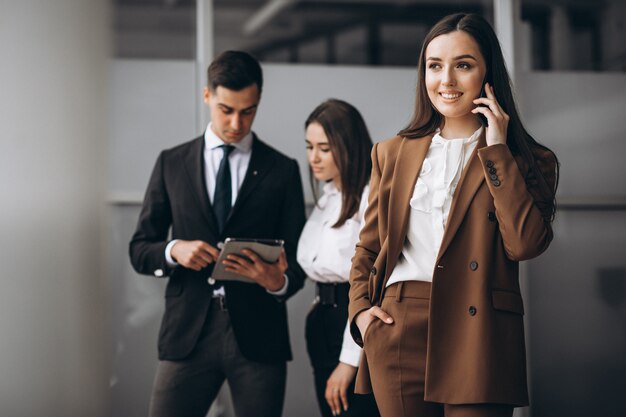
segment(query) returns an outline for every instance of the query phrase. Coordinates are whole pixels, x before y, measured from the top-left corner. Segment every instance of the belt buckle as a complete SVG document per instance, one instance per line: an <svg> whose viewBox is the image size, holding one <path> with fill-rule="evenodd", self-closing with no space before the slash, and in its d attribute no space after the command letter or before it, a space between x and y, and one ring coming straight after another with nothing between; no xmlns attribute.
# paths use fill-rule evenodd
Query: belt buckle
<svg viewBox="0 0 626 417"><path fill-rule="evenodd" d="M219 295L211 297L215 300L219 302L219 307L222 312L228 312L228 310L226 305L225 296L223 295Z"/></svg>
<svg viewBox="0 0 626 417"><path fill-rule="evenodd" d="M316 298L321 305L331 305L336 308L337 307L336 298L336 284L322 284L317 287L318 291Z"/></svg>

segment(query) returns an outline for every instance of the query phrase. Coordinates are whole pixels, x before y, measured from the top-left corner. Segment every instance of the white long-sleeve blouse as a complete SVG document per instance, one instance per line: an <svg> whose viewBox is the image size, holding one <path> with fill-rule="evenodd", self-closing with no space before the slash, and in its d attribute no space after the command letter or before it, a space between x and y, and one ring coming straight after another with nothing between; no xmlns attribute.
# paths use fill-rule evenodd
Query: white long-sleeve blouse
<svg viewBox="0 0 626 417"><path fill-rule="evenodd" d="M342 203L342 194L331 181L323 186L323 194L318 201L304 227L298 245L297 258L298 262L309 278L316 282L323 283L348 283L352 258L354 254L368 199L369 187L364 188L358 213L337 228L332 227L336 222L340 215ZM342 349L339 361L357 367L360 361L361 349L353 340L350 334L348 324L344 332Z"/></svg>

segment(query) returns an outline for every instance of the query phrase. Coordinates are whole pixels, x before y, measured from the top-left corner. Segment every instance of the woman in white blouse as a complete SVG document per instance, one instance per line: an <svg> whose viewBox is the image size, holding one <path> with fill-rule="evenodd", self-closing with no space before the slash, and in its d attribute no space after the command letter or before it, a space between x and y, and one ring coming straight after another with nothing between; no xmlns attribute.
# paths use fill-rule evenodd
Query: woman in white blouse
<svg viewBox="0 0 626 417"><path fill-rule="evenodd" d="M461 13L442 18L426 36L419 57L414 118L395 138L374 145L369 199L351 271L349 312L353 337L365 348L357 377L356 392L373 392L382 417L511 417L514 407L528 405L524 344L523 307L519 283L518 262L540 255L552 241L551 224L555 209L554 199L558 178L558 162L554 154L527 134L518 116L500 46L492 27L481 16Z"/></svg>
<svg viewBox="0 0 626 417"><path fill-rule="evenodd" d="M307 155L310 167L311 184L317 201L312 213L304 228L299 241L297 260L307 274L316 284L316 297L306 323L307 348L314 371L317 399L323 416L379 416L372 395L354 395L354 379L361 355L361 349L352 339L347 326L348 311L349 273L367 200L369 175L371 168L370 155L372 144L368 131L362 117L356 108L342 100L330 99L319 105L305 121ZM318 198L318 182L324 183L322 196Z"/></svg>

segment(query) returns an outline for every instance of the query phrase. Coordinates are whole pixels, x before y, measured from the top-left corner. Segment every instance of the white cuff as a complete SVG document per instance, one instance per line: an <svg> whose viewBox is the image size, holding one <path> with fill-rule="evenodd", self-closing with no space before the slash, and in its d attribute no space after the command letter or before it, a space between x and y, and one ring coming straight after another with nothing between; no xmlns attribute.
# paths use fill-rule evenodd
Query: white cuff
<svg viewBox="0 0 626 417"><path fill-rule="evenodd" d="M344 331L343 341L342 348L339 359L340 362L350 365L354 367L358 367L360 362L362 350L354 341L351 335L350 330L349 322L348 322Z"/></svg>
<svg viewBox="0 0 626 417"><path fill-rule="evenodd" d="M178 265L178 263L172 258L171 254L171 250L174 245L178 242L178 239L174 239L168 243L165 249L165 257L167 265L172 268Z"/></svg>
<svg viewBox="0 0 626 417"><path fill-rule="evenodd" d="M289 281L288 276L285 274L283 275L285 280L284 286L280 289L276 291L265 290L268 292L268 293L277 296L281 296L286 294L287 292Z"/></svg>

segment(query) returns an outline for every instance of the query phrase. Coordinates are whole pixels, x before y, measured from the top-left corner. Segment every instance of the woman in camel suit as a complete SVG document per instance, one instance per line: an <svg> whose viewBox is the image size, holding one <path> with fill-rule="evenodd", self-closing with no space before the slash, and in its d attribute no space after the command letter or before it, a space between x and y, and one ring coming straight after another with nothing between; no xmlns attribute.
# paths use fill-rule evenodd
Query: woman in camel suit
<svg viewBox="0 0 626 417"><path fill-rule="evenodd" d="M546 250L552 238L551 224L555 208L554 197L558 180L558 160L550 150L536 142L524 129L517 113L501 51L492 27L479 15L455 14L442 19L426 36L419 59L416 106L412 122L396 136L373 147L369 202L352 265L349 313L352 336L364 349L356 383L356 392L373 392L382 417L423 416L512 416L513 407L528 405L523 318L524 311L519 284L518 262L536 257Z"/></svg>

